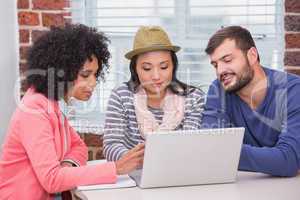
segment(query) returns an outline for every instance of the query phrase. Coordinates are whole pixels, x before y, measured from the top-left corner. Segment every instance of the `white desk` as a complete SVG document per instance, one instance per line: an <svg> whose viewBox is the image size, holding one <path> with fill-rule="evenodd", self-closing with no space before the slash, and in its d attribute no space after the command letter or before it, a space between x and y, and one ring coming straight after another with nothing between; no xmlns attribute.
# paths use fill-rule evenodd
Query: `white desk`
<svg viewBox="0 0 300 200"><path fill-rule="evenodd" d="M300 200L300 175L293 178L284 178L270 177L270 176L258 173L242 172L238 172L238 180L236 183L226 184L206 185L179 187L158 188L152 189L141 189L137 187L131 188L83 191L83 193L87 196L89 200L202 200L270 200Z"/></svg>

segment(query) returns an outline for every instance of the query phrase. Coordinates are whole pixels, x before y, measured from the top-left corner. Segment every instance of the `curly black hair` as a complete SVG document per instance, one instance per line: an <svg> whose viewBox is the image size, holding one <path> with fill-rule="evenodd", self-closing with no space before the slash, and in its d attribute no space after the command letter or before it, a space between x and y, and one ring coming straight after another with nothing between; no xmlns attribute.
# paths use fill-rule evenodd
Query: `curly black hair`
<svg viewBox="0 0 300 200"><path fill-rule="evenodd" d="M25 80L28 87L33 87L35 91L44 95L48 98L54 100L59 100L65 96L73 82L77 77L79 71L83 66L87 59L92 60L92 55L97 56L99 68L97 72L97 79L104 79L104 75L108 70L109 66L108 61L111 55L108 49L109 40L102 32L98 32L95 28L90 27L80 24L67 24L63 27L51 27L50 31L42 35L33 45L30 49L27 57L28 67L25 73Z"/></svg>

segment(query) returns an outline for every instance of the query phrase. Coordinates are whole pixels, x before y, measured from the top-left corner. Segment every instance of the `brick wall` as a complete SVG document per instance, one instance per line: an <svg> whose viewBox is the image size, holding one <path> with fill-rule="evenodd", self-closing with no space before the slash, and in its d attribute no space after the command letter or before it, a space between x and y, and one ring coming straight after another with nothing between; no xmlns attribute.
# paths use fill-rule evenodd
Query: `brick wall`
<svg viewBox="0 0 300 200"><path fill-rule="evenodd" d="M67 1L63 0L17 0L18 12L19 33L20 51L20 73L21 77L26 67L26 53L30 45L44 32L49 29L49 27L53 25L58 26L62 25L68 21L63 17L69 14L63 8L68 6ZM22 92L26 91L26 86L22 83Z"/></svg>
<svg viewBox="0 0 300 200"><path fill-rule="evenodd" d="M91 133L80 133L81 138L83 139L85 143L88 147L88 156L89 160L102 159L104 158L103 153L103 139L101 134L101 136Z"/></svg>
<svg viewBox="0 0 300 200"><path fill-rule="evenodd" d="M284 62L286 71L294 73L300 75L300 0L285 0L285 20L284 18L285 24L285 43L286 41L285 49L286 47Z"/></svg>
<svg viewBox="0 0 300 200"><path fill-rule="evenodd" d="M42 34L49 29L49 27L53 25L58 26L64 25L67 22L71 22L67 19L63 17L70 15L64 8L69 6L68 1L64 0L18 0L17 4L18 8L19 37L20 49L20 72L21 78L23 73L26 68L26 53L30 45ZM102 153L102 137L95 135L91 133L80 133L81 138L85 141L89 148L89 160L103 158ZM26 85L22 83L22 94L26 89Z"/></svg>

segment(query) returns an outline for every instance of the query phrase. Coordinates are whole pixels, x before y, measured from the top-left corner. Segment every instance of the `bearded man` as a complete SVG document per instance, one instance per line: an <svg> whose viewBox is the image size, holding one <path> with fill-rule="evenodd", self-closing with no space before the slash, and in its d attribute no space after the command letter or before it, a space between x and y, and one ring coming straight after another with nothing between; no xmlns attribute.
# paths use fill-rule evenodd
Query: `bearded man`
<svg viewBox="0 0 300 200"><path fill-rule="evenodd" d="M260 172L276 176L296 176L300 167L300 79L298 76L264 67L260 63L259 55L253 39L249 31L239 26L229 26L219 30L211 37L205 50L209 56L212 64L216 71L217 79L210 86L207 97L202 123L202 128L245 127L245 133L240 157L239 170Z"/></svg>

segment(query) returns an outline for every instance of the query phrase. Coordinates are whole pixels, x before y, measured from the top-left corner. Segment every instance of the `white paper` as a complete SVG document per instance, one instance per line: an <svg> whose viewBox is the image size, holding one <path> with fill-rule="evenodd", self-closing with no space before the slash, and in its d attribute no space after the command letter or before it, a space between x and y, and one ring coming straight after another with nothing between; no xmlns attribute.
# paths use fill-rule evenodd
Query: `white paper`
<svg viewBox="0 0 300 200"><path fill-rule="evenodd" d="M94 185L80 186L76 189L84 191L85 190L94 190L107 189L122 188L135 187L136 185L135 181L132 179L127 175L119 175L117 178L117 182L114 184L102 184ZM99 164L106 162L106 160L95 160L94 161L90 161L86 164L90 165Z"/></svg>

